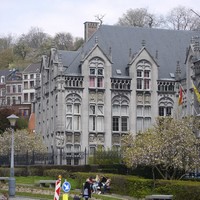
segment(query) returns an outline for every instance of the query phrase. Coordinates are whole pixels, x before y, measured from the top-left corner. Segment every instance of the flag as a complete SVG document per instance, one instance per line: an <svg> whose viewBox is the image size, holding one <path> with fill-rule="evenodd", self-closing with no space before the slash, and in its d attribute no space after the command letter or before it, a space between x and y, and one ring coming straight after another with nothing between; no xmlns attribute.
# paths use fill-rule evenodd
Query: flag
<svg viewBox="0 0 200 200"><path fill-rule="evenodd" d="M194 91L195 95L196 93L197 100L200 104L200 94L198 90L194 84L192 83Z"/></svg>
<svg viewBox="0 0 200 200"><path fill-rule="evenodd" d="M180 87L179 94L178 105L184 104L183 103L183 93L181 85Z"/></svg>

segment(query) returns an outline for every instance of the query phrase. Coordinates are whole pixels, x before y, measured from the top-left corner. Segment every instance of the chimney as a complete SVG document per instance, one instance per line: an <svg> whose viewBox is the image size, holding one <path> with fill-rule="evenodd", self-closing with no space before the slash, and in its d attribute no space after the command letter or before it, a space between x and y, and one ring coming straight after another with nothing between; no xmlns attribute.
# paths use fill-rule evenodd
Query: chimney
<svg viewBox="0 0 200 200"><path fill-rule="evenodd" d="M88 41L89 38L95 33L98 28L99 23L97 22L85 22L84 25L84 38L85 42Z"/></svg>

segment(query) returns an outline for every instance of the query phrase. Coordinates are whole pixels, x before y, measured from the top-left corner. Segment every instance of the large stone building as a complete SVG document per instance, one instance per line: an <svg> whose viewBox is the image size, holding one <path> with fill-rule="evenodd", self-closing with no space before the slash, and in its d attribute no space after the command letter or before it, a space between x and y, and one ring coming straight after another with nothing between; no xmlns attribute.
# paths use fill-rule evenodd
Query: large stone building
<svg viewBox="0 0 200 200"><path fill-rule="evenodd" d="M192 31L181 31L126 27L102 25L99 28L96 23L85 22L85 44L77 51L63 51L52 48L49 55L43 56L41 66L41 81L37 80L36 101L36 132L41 133L45 142L48 147L48 151L56 154L61 151L67 153L62 158L55 156L55 163L60 163L60 158L63 164L68 164L77 165L82 163L80 151L81 153L86 149L92 154L99 145L105 149L109 148L118 149L121 147L121 139L124 134L130 133L134 134L144 131L155 122L156 117L170 115L174 117L178 115L193 114L194 100L192 86L189 82L191 78L191 70L194 69L194 63L192 57L200 49L193 50L193 48L198 46L197 38L192 38L200 33ZM184 101L182 105L178 107L178 94L180 83L184 89ZM192 96L191 102L185 95ZM92 35L91 30L96 30Z"/></svg>

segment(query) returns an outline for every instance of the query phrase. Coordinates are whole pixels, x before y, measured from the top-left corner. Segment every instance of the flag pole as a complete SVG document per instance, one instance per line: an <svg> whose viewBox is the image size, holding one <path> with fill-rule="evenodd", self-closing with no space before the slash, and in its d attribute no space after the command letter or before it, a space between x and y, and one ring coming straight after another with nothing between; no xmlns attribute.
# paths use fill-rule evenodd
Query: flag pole
<svg viewBox="0 0 200 200"><path fill-rule="evenodd" d="M186 94L183 87L182 86L180 82L179 85L181 88L184 96L186 96ZM197 116L198 113L196 109L194 108L194 104L192 108L196 114ZM192 104L192 99L191 101L190 97L188 97L190 104ZM194 86L193 82L192 83Z"/></svg>

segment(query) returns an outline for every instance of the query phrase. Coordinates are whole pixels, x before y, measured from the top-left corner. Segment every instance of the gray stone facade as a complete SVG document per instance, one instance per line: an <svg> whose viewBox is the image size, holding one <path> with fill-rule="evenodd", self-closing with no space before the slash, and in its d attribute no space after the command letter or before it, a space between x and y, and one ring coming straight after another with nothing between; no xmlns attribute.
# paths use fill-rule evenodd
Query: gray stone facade
<svg viewBox="0 0 200 200"><path fill-rule="evenodd" d="M191 72L189 70L193 64L188 56L195 52L187 51L187 56L185 50L190 44L190 39L198 32L163 30L153 29L107 26L102 25L98 29L85 43L78 51L74 52L66 51L62 51L52 48L49 56L43 56L41 66L41 79L37 81L35 110L36 114L36 132L41 133L46 144L49 152L59 153L61 151L69 154L68 157L62 157L62 164L80 165L84 163L80 155L85 149L92 154L98 146L104 149L112 148L118 150L121 146L121 139L124 134L130 133L135 134L143 131L152 126L158 116L165 116L170 115L174 117L187 114L194 104L188 104L186 96L184 98L184 104L178 107L178 95L180 82L186 91L190 91L192 85L188 86ZM55 163L60 163L60 158L55 158ZM69 157L73 151L77 156Z"/></svg>

